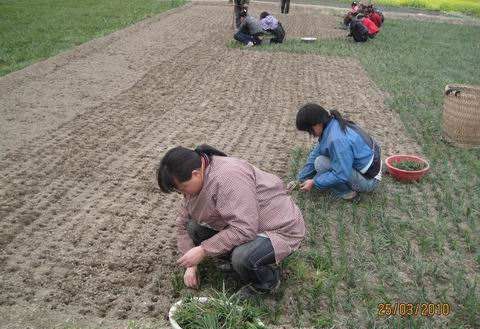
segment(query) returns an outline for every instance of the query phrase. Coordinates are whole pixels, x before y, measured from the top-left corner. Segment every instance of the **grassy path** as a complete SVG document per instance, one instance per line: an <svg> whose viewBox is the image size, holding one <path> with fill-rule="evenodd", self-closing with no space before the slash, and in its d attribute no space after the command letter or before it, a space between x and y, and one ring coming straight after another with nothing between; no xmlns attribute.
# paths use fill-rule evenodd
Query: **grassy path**
<svg viewBox="0 0 480 329"><path fill-rule="evenodd" d="M462 13L480 17L480 3L475 0L378 0L373 2L388 11L413 12L425 12L427 11L431 13L438 12ZM299 0L294 3L304 3L331 6L338 6L348 8L352 1L348 0Z"/></svg>

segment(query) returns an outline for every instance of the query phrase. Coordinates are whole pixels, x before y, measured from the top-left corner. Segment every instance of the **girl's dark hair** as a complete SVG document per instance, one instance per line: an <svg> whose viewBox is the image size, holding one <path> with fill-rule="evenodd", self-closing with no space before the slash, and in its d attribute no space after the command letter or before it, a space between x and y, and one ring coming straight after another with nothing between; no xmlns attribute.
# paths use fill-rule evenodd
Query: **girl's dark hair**
<svg viewBox="0 0 480 329"><path fill-rule="evenodd" d="M260 14L260 19L262 19L270 15L268 12L265 11Z"/></svg>
<svg viewBox="0 0 480 329"><path fill-rule="evenodd" d="M157 178L158 184L161 190L166 193L174 192L175 186L175 179L179 182L184 182L190 180L192 175L192 171L201 168L201 157L206 155L210 160L212 155L221 156L227 156L226 154L206 144L202 144L193 150L180 146L170 149L164 156L160 162L157 172Z"/></svg>
<svg viewBox="0 0 480 329"><path fill-rule="evenodd" d="M328 111L321 106L317 104L313 103L308 103L300 108L297 114L296 119L296 126L298 130L305 131L309 133L309 134L313 134L313 126L320 123L324 125L329 122L331 118L335 118L338 121L343 132L345 132L347 125L354 123L344 119L338 111L334 110Z"/></svg>

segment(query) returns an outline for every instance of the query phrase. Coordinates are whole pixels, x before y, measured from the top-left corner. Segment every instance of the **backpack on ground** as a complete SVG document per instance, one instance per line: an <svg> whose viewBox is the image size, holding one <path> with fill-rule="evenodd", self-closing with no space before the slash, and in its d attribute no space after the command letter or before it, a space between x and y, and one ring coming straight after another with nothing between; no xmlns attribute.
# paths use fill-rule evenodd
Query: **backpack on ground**
<svg viewBox="0 0 480 329"><path fill-rule="evenodd" d="M356 42L365 42L369 39L369 34L368 29L364 26L360 20L353 20L350 24L350 34Z"/></svg>

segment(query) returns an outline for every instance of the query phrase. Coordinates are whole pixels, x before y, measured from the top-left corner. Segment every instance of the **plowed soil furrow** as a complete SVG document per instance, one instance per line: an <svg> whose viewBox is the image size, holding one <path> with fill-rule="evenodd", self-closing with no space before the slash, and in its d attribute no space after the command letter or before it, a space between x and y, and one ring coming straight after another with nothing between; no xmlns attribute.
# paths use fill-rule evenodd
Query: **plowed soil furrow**
<svg viewBox="0 0 480 329"><path fill-rule="evenodd" d="M306 136L295 131L294 118L299 106L309 101L314 101L347 114L371 131L382 142L386 154L398 150L400 144L411 150L418 147L406 138L399 119L383 106L383 96L368 78L358 62L349 59L228 49L225 45L230 35L231 12L228 6L192 5L157 20L116 33L104 48L64 56L74 59L70 64L54 57L47 66L60 60L59 68L47 74L49 79L56 78L90 81L88 102L82 103L76 92L70 104L58 96L49 104L45 99L63 91L56 83L47 88L39 74L31 82L19 73L0 80L0 84L18 81L27 82L21 88L32 88L33 81L39 84L35 92L43 95L34 109L26 107L14 125L4 130L6 151L0 160L0 198L1 230L0 305L32 304L73 314L112 319L155 317L166 311L172 300L171 274L177 257L174 222L179 196L160 194L155 181L155 167L166 150L177 145L192 146L207 142L231 155L241 157L264 169L284 177L288 171L289 152L295 146L309 141ZM122 87L110 88L118 82L116 76L100 75L98 79L106 79L106 84L92 82L96 76L78 69L79 61L95 63L100 69L109 54L120 54L132 64L142 66L137 75L119 83ZM289 16L285 22L292 34L310 29L320 35L335 36L332 18L300 11L298 16ZM37 111L46 106L63 108L58 104L68 104L66 112L45 113L46 119L38 121L41 128L19 138L12 130L34 126ZM9 115L15 111L20 91L4 102L0 110ZM130 40L149 58L140 60L140 53L131 54ZM264 5L250 8L259 12L270 7ZM388 132L394 139L385 138Z"/></svg>

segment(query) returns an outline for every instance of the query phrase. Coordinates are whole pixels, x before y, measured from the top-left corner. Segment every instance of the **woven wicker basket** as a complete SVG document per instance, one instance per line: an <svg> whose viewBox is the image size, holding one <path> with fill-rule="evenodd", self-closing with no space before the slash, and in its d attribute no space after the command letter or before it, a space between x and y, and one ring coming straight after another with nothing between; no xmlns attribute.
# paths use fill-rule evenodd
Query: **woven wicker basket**
<svg viewBox="0 0 480 329"><path fill-rule="evenodd" d="M455 84L446 85L444 99L443 124L443 135L446 140L456 146L467 148L480 147L480 86L475 86Z"/></svg>

